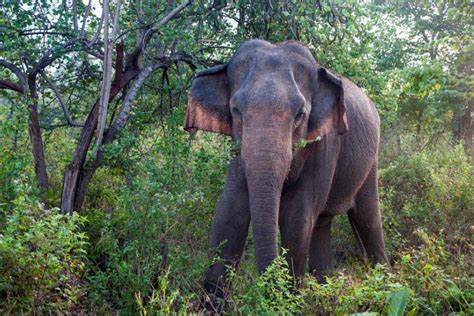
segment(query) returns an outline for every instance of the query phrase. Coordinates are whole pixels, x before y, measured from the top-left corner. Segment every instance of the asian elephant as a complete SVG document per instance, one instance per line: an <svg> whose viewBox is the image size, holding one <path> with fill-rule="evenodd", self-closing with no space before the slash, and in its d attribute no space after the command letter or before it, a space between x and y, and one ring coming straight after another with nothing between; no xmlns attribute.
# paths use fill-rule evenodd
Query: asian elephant
<svg viewBox="0 0 474 316"><path fill-rule="evenodd" d="M262 272L279 254L278 230L281 234L281 246L288 250L287 257L292 273L296 276L302 276L309 257L309 269L322 281L326 272L332 268L331 243L331 220L338 214L347 213L355 235L368 256L374 260L389 265L384 244L378 194L377 175L379 136L379 117L375 106L356 84L329 71L318 64L307 47L298 41L288 41L275 45L263 40L250 40L241 45L227 64L213 67L197 75L190 90L184 128L191 132L198 129L230 135L240 146L240 151L230 163L225 187L217 207L211 234L211 247L219 250L221 261L212 265L206 273L205 289L212 292L220 289L227 264L237 265L243 251L251 222L258 271Z"/></svg>

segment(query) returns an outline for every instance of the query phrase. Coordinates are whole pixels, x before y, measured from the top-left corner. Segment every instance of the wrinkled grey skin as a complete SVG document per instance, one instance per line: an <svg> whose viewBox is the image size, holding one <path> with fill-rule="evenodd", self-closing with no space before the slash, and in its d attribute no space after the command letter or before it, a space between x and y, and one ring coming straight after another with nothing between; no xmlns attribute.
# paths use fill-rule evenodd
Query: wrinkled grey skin
<svg viewBox="0 0 474 316"><path fill-rule="evenodd" d="M287 259L294 275L303 276L309 257L309 269L321 280L332 266L331 245L331 221L335 215L347 213L356 236L367 255L375 261L388 264L383 237L377 187L377 159L379 140L379 117L373 104L358 86L347 79L338 77L317 64L308 49L302 43L291 41L275 45L259 40L252 40L241 45L227 65L214 67L202 73L194 80L189 98L185 129L192 131L198 129L228 134L241 144L240 154L231 161L224 191L217 206L211 234L211 245L214 249L222 244L220 256L224 261L211 265L206 274L206 289L213 292L221 287L225 271L224 264L237 264L243 252L250 222L253 229L253 239L258 270L262 272L279 253L278 230L281 234L282 246L288 250ZM309 140L306 146L301 146L301 139Z"/></svg>

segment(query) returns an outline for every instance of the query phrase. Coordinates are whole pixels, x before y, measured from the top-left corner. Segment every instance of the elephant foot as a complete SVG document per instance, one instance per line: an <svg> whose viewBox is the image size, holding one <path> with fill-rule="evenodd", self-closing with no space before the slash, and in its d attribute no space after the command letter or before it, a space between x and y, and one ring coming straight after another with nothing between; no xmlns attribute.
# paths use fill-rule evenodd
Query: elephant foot
<svg viewBox="0 0 474 316"><path fill-rule="evenodd" d="M222 287L222 286L221 282L214 282L206 280L204 283L204 288L207 294L210 295L214 296L221 299L224 299L224 290Z"/></svg>
<svg viewBox="0 0 474 316"><path fill-rule="evenodd" d="M204 284L204 288L206 293L203 299L201 306L202 306L202 310L208 313L213 314L220 314L226 309L229 293L223 289L221 282L214 282L206 280Z"/></svg>

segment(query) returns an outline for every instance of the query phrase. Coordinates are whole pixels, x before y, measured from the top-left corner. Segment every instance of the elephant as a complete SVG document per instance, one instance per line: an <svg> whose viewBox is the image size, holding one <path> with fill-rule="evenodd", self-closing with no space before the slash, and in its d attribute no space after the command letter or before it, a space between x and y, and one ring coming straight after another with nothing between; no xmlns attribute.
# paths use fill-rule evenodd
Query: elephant
<svg viewBox="0 0 474 316"><path fill-rule="evenodd" d="M379 205L377 175L380 122L376 108L359 86L318 64L307 46L299 41L287 41L275 44L262 40L252 40L242 43L227 64L215 66L203 71L194 78L188 98L184 129L190 132L201 130L229 135L239 145L239 150L230 162L225 186L216 209L210 236L212 249L219 252L220 260L208 268L205 278L205 290L215 293L222 292L228 265L237 266L244 249L250 224L252 225L254 249L258 271L262 273L280 253L278 231L281 236L281 246L287 250L285 255L292 273L296 277L304 276L308 261L309 270L322 282L333 266L331 251L331 223L334 216L346 213L359 244L370 259L390 266L385 247Z"/></svg>

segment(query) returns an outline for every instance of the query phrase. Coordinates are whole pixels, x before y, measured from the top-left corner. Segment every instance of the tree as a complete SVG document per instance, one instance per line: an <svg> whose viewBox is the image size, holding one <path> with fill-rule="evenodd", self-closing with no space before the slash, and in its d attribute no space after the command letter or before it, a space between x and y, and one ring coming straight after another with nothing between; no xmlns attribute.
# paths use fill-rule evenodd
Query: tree
<svg viewBox="0 0 474 316"><path fill-rule="evenodd" d="M186 0L173 8L170 2L160 11L160 20L139 1L131 3L121 23L130 23L131 18L135 19L134 34L127 29L118 35L120 8L120 2L116 3L114 21L115 37L105 43L105 51L100 50L102 29L107 35L109 27L109 18L106 9L99 20L91 14L91 2L86 6L73 0L70 5L45 2L41 5L27 0L22 2L9 3L2 11L2 18L8 25L1 39L2 44L9 60L1 60L0 64L8 69L18 77L19 83L11 80L10 76L0 81L0 88L26 94L30 104L30 132L36 172L39 186L43 191L48 188L47 173L38 108L37 80L39 74L54 93L63 110L65 123L55 127L63 127L80 128L80 133L73 156L65 172L61 205L63 212L68 213L81 208L87 185L103 158L103 149L99 146L111 143L118 135L119 130L126 124L137 92L151 73L157 69L167 69L181 62L185 63L193 67L193 56L183 51L177 51L178 40L171 31L160 39L157 34L174 19L183 17L182 12L191 4L192 0ZM96 67L90 59L101 59L105 65L102 99L98 96L89 109L84 123L77 123L68 108L79 101L82 105L92 98L87 96L74 100L73 91L77 89L85 72L96 72ZM47 67L56 67L56 74L60 79L62 71L70 71L79 75L74 85L69 88L70 96L66 100L46 72ZM104 125L107 114L105 108L119 94L123 103L106 130ZM97 132L98 146L89 162L87 157L100 115L101 125ZM113 49L115 52L114 79L110 81ZM77 59L82 60L82 68L70 67ZM28 71L24 72L19 67L14 65L12 61L25 65ZM19 42L23 43L25 49L15 49ZM126 46L132 47L125 53ZM83 112L85 108L77 109Z"/></svg>
<svg viewBox="0 0 474 316"><path fill-rule="evenodd" d="M418 62L411 65L406 74L416 76L406 79L411 86L406 92L411 91L401 103L405 102L410 107L417 107L417 125L419 130L422 119L431 112L436 117L440 117L442 113L451 112L451 130L454 143L464 142L467 154L472 158L472 94L468 91L472 91L472 68L467 60L472 59L473 3L467 1L399 1L392 3L397 14L408 27L408 32L411 38L411 45L415 48L410 59ZM417 86L413 86L412 82L417 82Z"/></svg>

